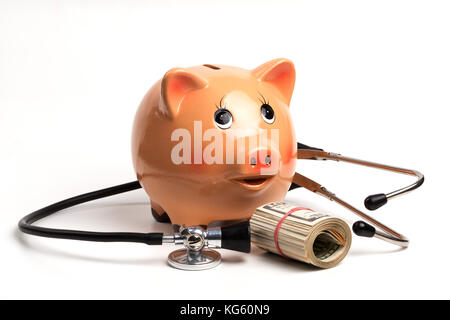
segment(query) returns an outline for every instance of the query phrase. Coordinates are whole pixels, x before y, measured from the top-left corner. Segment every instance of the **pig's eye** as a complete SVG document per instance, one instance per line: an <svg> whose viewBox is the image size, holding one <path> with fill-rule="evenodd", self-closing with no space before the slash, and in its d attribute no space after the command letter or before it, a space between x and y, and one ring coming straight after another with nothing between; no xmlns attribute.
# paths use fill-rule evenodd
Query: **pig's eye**
<svg viewBox="0 0 450 320"><path fill-rule="evenodd" d="M271 124L273 123L275 119L275 115L274 111L270 105L265 103L261 107L261 114L265 122Z"/></svg>
<svg viewBox="0 0 450 320"><path fill-rule="evenodd" d="M226 129L230 127L232 123L233 117L232 119L232 115L227 109L223 108L219 108L215 113L214 116L214 120L218 127L222 129Z"/></svg>

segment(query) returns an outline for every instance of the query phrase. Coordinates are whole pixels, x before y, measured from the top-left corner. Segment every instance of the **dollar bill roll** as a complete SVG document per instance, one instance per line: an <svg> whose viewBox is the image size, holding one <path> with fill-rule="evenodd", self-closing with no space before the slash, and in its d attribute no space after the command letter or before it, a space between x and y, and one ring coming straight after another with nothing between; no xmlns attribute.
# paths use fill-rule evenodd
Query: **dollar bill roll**
<svg viewBox="0 0 450 320"><path fill-rule="evenodd" d="M253 215L250 221L251 235L252 243L265 250L293 259L314 265L321 268L330 268L335 266L344 259L348 252L352 242L351 230L345 221L339 218L316 212L307 208L303 208L280 202L275 202L259 207Z"/></svg>

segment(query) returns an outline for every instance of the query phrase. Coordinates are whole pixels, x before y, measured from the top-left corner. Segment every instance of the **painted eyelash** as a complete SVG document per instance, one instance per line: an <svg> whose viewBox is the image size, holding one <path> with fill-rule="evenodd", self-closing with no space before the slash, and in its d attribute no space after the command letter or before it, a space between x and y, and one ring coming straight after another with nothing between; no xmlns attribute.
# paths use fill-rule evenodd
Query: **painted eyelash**
<svg viewBox="0 0 450 320"><path fill-rule="evenodd" d="M226 106L224 105L223 104L224 95L220 100L219 105L216 104L216 108L219 109L226 109Z"/></svg>
<svg viewBox="0 0 450 320"><path fill-rule="evenodd" d="M262 101L258 96L258 100L263 104L271 105L269 104L269 100L266 101L265 97L258 91L258 94L262 97Z"/></svg>

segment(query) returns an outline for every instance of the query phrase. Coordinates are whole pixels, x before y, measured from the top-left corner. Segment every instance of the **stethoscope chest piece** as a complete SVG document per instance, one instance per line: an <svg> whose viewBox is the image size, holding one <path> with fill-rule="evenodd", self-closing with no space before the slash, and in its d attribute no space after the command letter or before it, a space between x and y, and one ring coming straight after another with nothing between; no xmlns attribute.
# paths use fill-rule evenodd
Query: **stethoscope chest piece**
<svg viewBox="0 0 450 320"><path fill-rule="evenodd" d="M183 244L184 248L171 252L168 257L168 264L173 267L178 269L192 271L211 269L217 266L221 263L221 254L214 249L222 248L242 252L250 252L250 229L249 220L221 227L212 227L208 228L200 226L187 227L183 226L179 227L179 231L172 235L164 236L163 243Z"/></svg>
<svg viewBox="0 0 450 320"><path fill-rule="evenodd" d="M203 249L200 251L196 251L188 249L180 249L174 251L169 254L168 259L168 264L173 267L178 269L191 271L204 270L213 268L217 266L221 263L221 257L220 253L215 250L207 249Z"/></svg>

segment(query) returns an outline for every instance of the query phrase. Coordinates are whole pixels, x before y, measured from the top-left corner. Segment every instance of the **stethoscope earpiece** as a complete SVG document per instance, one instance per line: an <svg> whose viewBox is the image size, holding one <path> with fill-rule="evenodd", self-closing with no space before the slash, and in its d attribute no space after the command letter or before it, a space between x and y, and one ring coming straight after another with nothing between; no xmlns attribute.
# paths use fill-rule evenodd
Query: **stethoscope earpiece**
<svg viewBox="0 0 450 320"><path fill-rule="evenodd" d="M368 224L363 221L357 221L353 224L352 228L353 232L358 236L370 238L373 237L376 233L376 229L372 226Z"/></svg>
<svg viewBox="0 0 450 320"><path fill-rule="evenodd" d="M371 195L366 198L364 202L365 207L369 210L373 211L377 209L386 204L388 200L386 194L374 194L376 195Z"/></svg>

